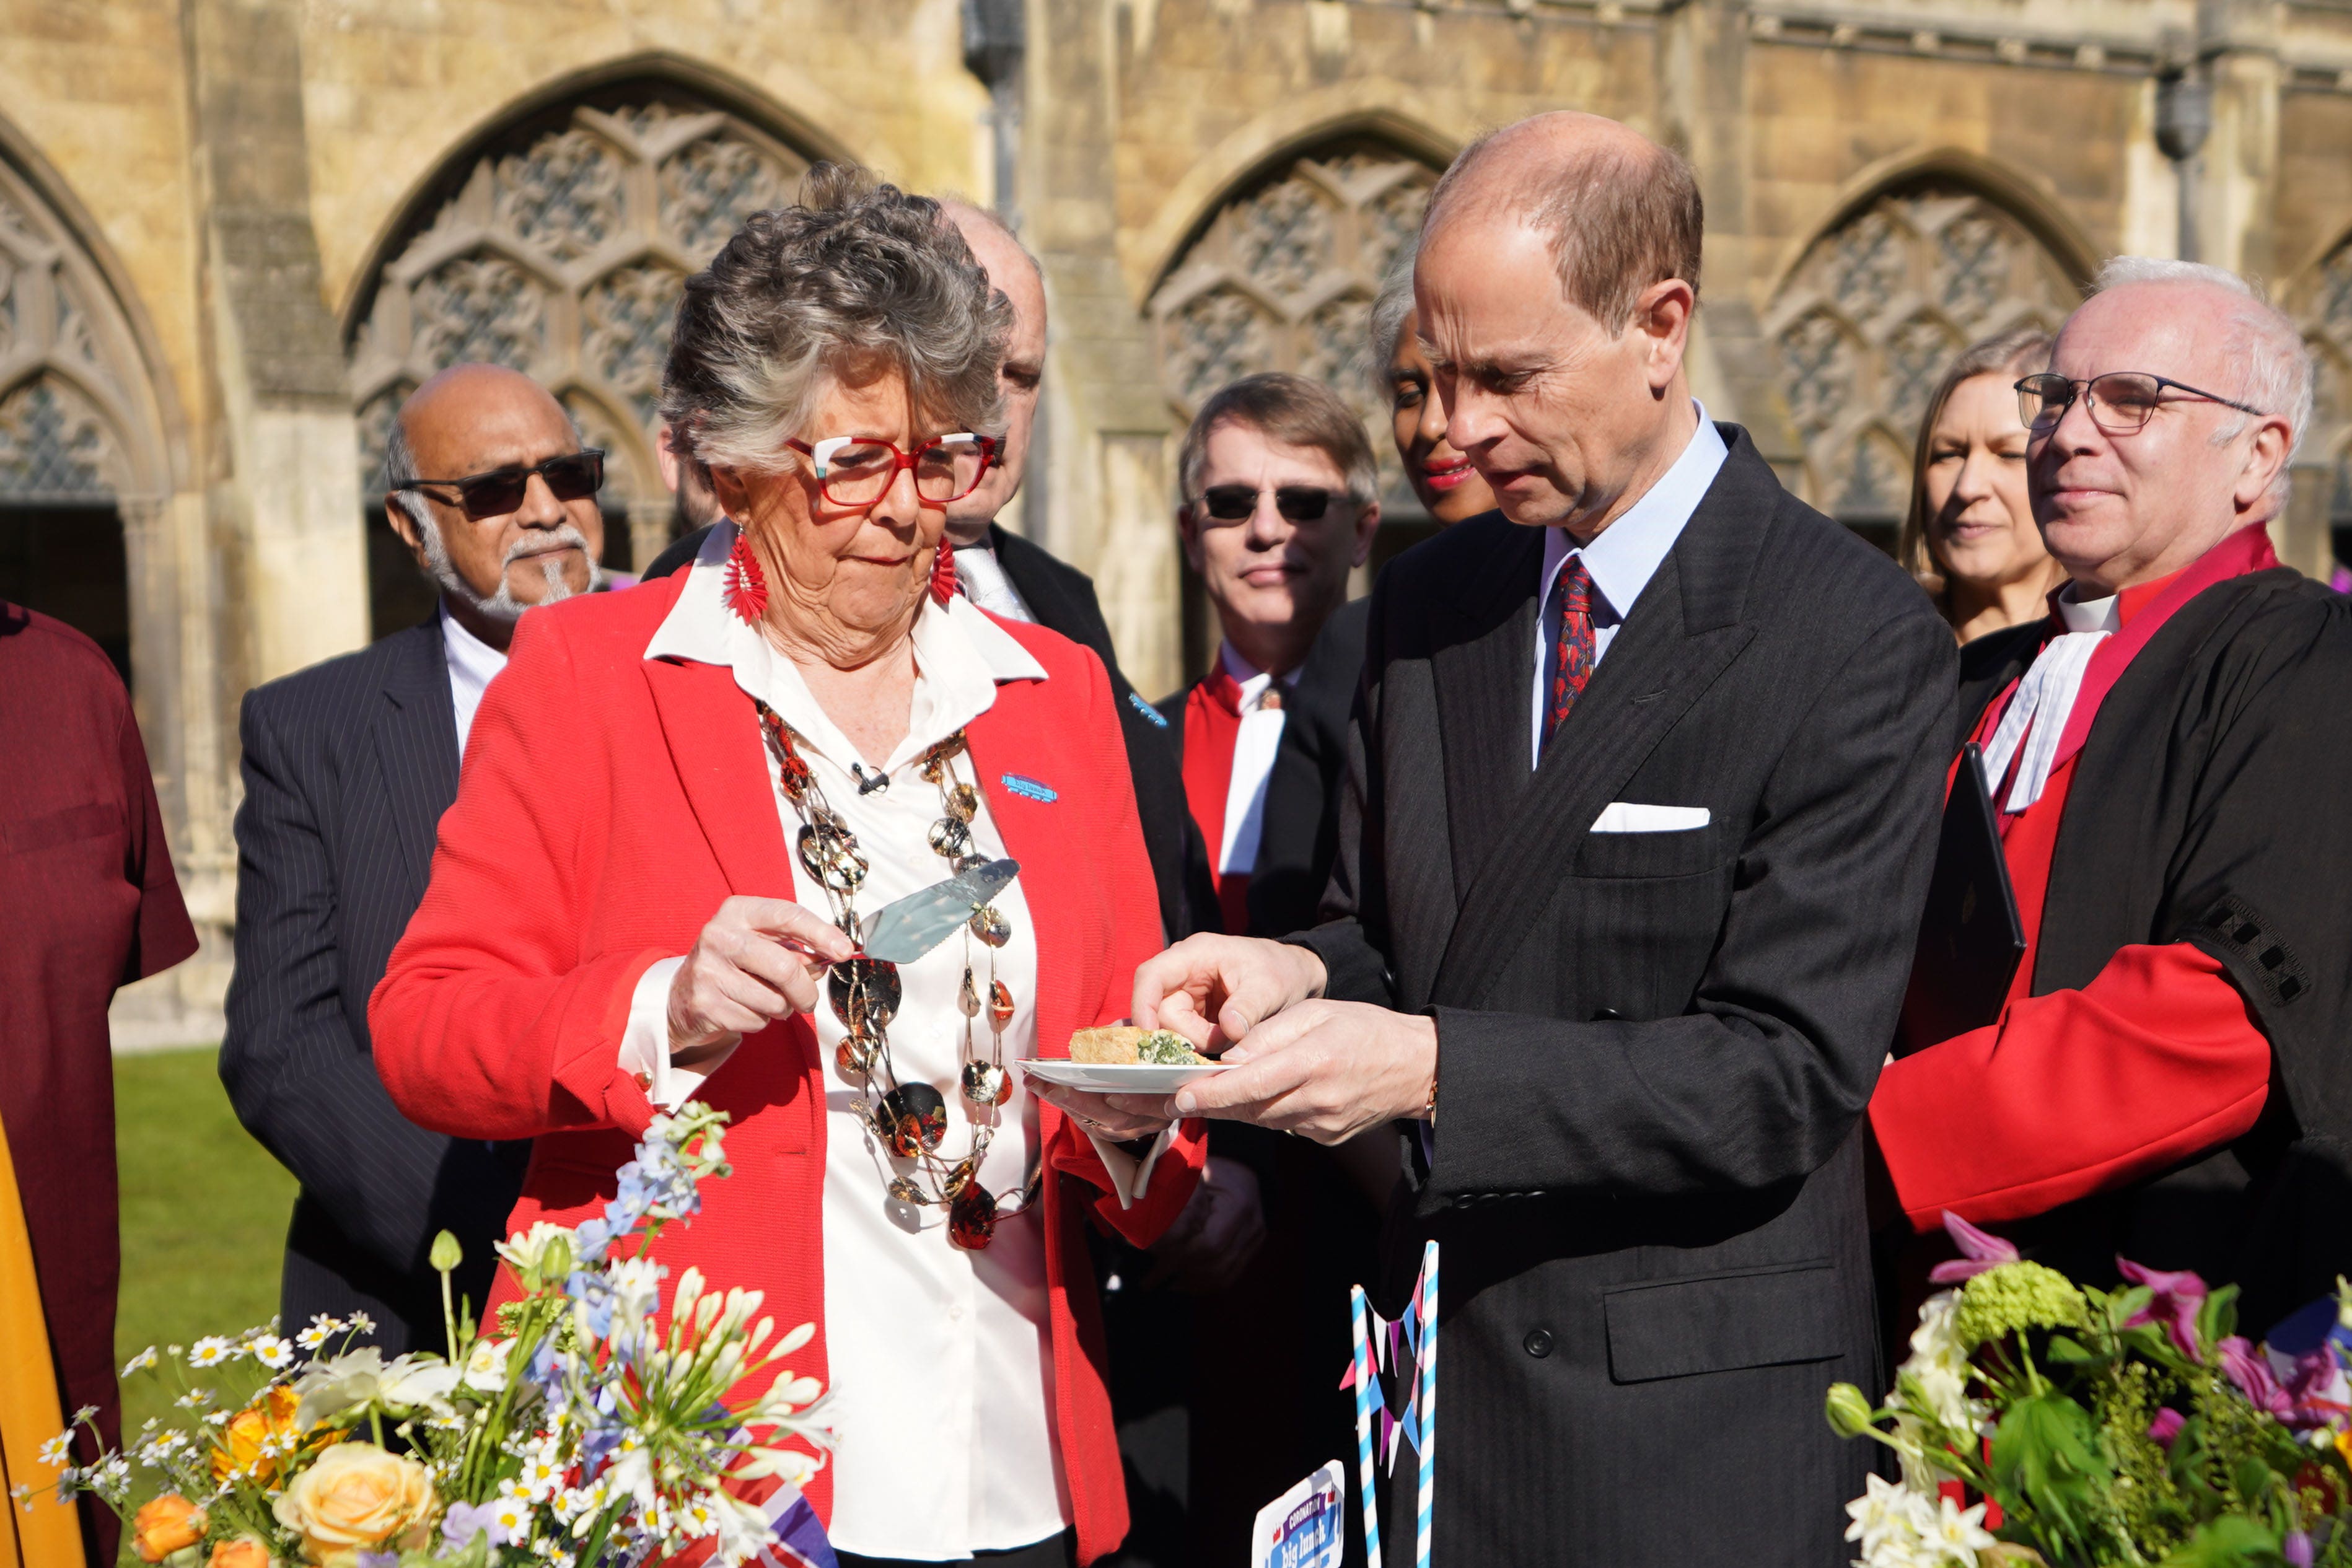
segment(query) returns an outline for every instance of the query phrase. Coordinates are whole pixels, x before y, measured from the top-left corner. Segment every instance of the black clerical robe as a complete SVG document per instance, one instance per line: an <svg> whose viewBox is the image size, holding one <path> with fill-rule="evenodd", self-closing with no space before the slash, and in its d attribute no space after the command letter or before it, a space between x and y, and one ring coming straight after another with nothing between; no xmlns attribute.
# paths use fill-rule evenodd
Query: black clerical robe
<svg viewBox="0 0 2352 1568"><path fill-rule="evenodd" d="M2114 1281L2116 1256L2245 1285L2244 1322L2257 1333L2352 1268L2352 817L2342 806L2343 783L2352 773L2352 606L2321 585L2273 565L2206 586L2168 618L2106 692L2075 759L2050 861L2029 986L2033 999L2088 988L2137 949L2181 946L2219 965L2272 1050L2270 1094L2250 1130L2152 1175L2117 1183L2000 1228L2042 1260L2096 1284ZM1937 1115L1992 1140L2020 1118L2095 1124L2104 1116L2099 1092L2032 1085L2015 1076L1964 1104L1938 1094ZM1907 1130L1926 1121L1906 1081L1948 1046L1936 1046L1888 1071L1873 1109L1873 1128L1897 1166ZM1980 708L2023 671L2044 644L2036 628L2016 632L1969 694Z"/></svg>

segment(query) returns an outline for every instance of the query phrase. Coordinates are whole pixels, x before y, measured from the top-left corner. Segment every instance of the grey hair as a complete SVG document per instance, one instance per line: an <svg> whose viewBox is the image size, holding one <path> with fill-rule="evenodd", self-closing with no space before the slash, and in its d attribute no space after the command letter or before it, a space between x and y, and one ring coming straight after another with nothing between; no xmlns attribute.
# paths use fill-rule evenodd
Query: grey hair
<svg viewBox="0 0 2352 1568"><path fill-rule="evenodd" d="M917 408L953 428L994 434L1002 426L999 369L1013 314L936 200L905 193L853 164L819 163L809 172L795 205L754 214L683 290L658 408L694 458L754 475L786 471L794 460L783 443L804 434L817 398L830 377L880 361L903 373Z"/></svg>
<svg viewBox="0 0 2352 1568"><path fill-rule="evenodd" d="M1383 404L1391 400L1393 392L1389 373L1405 320L1414 310L1413 276L1418 246L1410 244L1402 247L1382 280L1368 314L1371 358L1368 368L1373 392Z"/></svg>
<svg viewBox="0 0 2352 1568"><path fill-rule="evenodd" d="M2267 413L2284 416L2289 423L2289 449L2271 497L2283 509L2294 461L2311 423L2315 400L2313 361L2295 322L2272 302L2261 283L2223 267L2168 258L2120 255L2100 267L2087 294L2090 298L2114 288L2137 284L2187 284L2211 287L2236 298L2228 317L2231 357L2237 363L2236 398ZM2214 444L2224 445L2244 433L2252 416L2242 415L2214 432Z"/></svg>

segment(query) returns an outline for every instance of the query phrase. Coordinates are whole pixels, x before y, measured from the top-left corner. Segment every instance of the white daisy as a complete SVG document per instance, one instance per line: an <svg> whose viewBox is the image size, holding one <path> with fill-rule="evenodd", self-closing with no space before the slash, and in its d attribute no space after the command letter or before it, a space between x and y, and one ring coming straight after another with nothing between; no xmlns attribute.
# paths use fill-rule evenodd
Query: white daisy
<svg viewBox="0 0 2352 1568"><path fill-rule="evenodd" d="M250 1341L245 1348L262 1364L272 1371L282 1370L292 1363L294 1347L287 1339L271 1334L264 1334Z"/></svg>
<svg viewBox="0 0 2352 1568"><path fill-rule="evenodd" d="M38 1460L49 1469L68 1467L70 1460L73 1434L69 1431L58 1435L41 1445L37 1452Z"/></svg>
<svg viewBox="0 0 2352 1568"><path fill-rule="evenodd" d="M315 1352L326 1343L332 1335L342 1331L345 1325L340 1321L325 1313L315 1315L308 1326L298 1332L294 1342L303 1350Z"/></svg>
<svg viewBox="0 0 2352 1568"><path fill-rule="evenodd" d="M121 1376L125 1379L139 1372L154 1367L158 1363L158 1355L154 1347L151 1345L142 1350L129 1360L121 1369Z"/></svg>
<svg viewBox="0 0 2352 1568"><path fill-rule="evenodd" d="M192 1368L204 1369L220 1365L231 1358L237 1352L228 1340L220 1336L205 1336L195 1342L187 1354L187 1363Z"/></svg>
<svg viewBox="0 0 2352 1568"><path fill-rule="evenodd" d="M194 1388L173 1401L181 1408L194 1410L210 1404L214 1396L210 1390L203 1388Z"/></svg>

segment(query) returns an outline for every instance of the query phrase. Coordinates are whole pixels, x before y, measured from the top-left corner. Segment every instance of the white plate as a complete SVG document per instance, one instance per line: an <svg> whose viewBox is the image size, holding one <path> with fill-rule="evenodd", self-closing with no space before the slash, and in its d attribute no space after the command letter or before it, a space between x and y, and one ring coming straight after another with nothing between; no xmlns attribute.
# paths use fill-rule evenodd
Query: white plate
<svg viewBox="0 0 2352 1568"><path fill-rule="evenodd" d="M1108 1064L1087 1064L1059 1059L1031 1059L1015 1063L1027 1075L1058 1086L1110 1093L1171 1093L1188 1082L1228 1070L1233 1064L1213 1061L1203 1065Z"/></svg>

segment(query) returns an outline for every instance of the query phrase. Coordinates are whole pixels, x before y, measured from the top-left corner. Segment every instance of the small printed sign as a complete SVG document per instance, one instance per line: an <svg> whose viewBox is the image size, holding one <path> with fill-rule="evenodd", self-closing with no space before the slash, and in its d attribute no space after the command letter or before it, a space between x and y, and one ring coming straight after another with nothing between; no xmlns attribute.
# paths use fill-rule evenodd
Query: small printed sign
<svg viewBox="0 0 2352 1568"><path fill-rule="evenodd" d="M1251 1568L1340 1568L1345 1544L1346 1476L1342 1463L1335 1459L1294 1486L1257 1513L1253 1531Z"/></svg>

